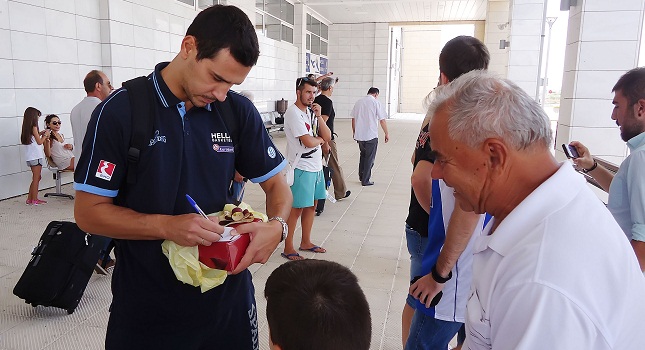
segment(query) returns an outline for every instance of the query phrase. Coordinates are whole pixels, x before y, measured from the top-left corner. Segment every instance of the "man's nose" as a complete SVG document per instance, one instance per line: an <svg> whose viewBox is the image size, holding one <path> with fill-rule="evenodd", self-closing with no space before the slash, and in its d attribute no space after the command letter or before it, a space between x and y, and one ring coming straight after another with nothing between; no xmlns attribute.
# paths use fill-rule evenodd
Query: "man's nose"
<svg viewBox="0 0 645 350"><path fill-rule="evenodd" d="M222 102L226 100L227 94L229 90L232 86L232 84L224 84L221 86L219 86L212 91L213 96L219 101Z"/></svg>
<svg viewBox="0 0 645 350"><path fill-rule="evenodd" d="M441 179L443 178L443 174L442 167L438 162L435 162L432 167L430 174L433 179Z"/></svg>

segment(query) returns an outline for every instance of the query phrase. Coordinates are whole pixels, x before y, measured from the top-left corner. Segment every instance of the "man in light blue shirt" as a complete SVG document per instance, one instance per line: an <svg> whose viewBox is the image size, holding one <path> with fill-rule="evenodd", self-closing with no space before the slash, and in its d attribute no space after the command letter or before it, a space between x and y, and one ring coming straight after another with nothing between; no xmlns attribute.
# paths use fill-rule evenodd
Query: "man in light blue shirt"
<svg viewBox="0 0 645 350"><path fill-rule="evenodd" d="M614 107L611 117L620 128L621 138L626 141L631 153L624 161L615 176L595 161L587 148L579 142L574 141L570 144L576 147L580 157L573 160L576 165L594 178L609 195L607 206L622 229L630 240L639 262L641 270L645 271L645 175L645 120L645 67L638 67L627 72L620 78L612 90L615 94L613 101Z"/></svg>

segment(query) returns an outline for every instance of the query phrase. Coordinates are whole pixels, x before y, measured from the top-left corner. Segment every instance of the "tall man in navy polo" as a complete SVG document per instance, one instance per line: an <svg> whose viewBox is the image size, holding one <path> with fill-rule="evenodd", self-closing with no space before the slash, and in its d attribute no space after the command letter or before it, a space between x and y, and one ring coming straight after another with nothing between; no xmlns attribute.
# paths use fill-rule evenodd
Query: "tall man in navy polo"
<svg viewBox="0 0 645 350"><path fill-rule="evenodd" d="M83 230L117 239L116 254L119 261L112 279L113 299L106 340L106 349L259 349L256 306L251 276L246 268L253 263L267 261L286 231L285 221L292 204L291 193L279 171L287 164L268 136L258 112L249 100L229 90L232 85L242 83L259 56L259 46L253 25L245 14L236 7L216 5L199 13L188 29L179 53L170 63L159 63L147 81L155 92L154 134L141 153L136 184L126 184L127 153L130 141L131 123L130 99L142 97L132 96L124 89L119 89L97 107L89 124L87 137L94 140L85 144L75 176L76 200L74 217ZM232 201L228 188L236 170L245 177L259 184L266 193L266 208L270 221L266 223L253 223L237 226L238 234L251 233L252 240L241 262L223 284L205 293L176 279L160 247L165 238L184 246L209 245L219 239L225 229L217 223L199 216L184 198L189 193L206 213L216 212ZM239 131L235 147L221 115L214 103L229 100Z"/></svg>

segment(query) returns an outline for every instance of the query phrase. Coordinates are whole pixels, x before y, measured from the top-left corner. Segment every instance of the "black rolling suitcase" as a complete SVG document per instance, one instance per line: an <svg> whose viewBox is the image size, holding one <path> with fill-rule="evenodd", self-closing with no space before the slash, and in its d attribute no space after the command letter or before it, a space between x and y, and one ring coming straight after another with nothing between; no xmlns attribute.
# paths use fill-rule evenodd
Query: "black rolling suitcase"
<svg viewBox="0 0 645 350"><path fill-rule="evenodd" d="M57 307L67 310L68 314L72 314L78 305L98 260L104 237L84 233L74 222L52 221L48 225L32 253L31 260L13 290L14 294L33 306L41 305Z"/></svg>

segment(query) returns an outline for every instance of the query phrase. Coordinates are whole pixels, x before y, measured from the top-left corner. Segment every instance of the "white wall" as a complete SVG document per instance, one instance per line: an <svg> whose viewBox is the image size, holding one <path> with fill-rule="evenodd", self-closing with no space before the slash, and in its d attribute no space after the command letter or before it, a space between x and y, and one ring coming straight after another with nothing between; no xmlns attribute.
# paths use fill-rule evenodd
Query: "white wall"
<svg viewBox="0 0 645 350"><path fill-rule="evenodd" d="M545 0L514 0L511 7L510 38L510 48L507 77L513 81L526 91L530 96L535 97L538 85L538 72L541 42L542 25L544 20L544 4Z"/></svg>
<svg viewBox="0 0 645 350"><path fill-rule="evenodd" d="M59 115L63 122L62 132L69 142L73 141L68 112L85 96L81 81L89 70L98 69L104 70L116 88L123 82L136 76L149 74L156 63L171 60L176 54L186 30L198 11L175 0L0 0L0 199L6 198L26 193L31 179L31 173L24 160L20 150L20 133L24 109L29 106L37 107L44 115L52 113ZM298 48L291 44L272 40L259 35L261 55L257 65L252 69L245 82L233 90L251 90L255 95L255 102L261 112L275 110L275 101L283 98L293 100L293 83L298 75ZM255 2L251 0L228 0L228 4L240 6L254 22L255 18ZM40 183L40 189L55 186L51 173L43 168L43 178ZM72 174L64 174L64 182L72 181Z"/></svg>
<svg viewBox="0 0 645 350"><path fill-rule="evenodd" d="M578 4L569 10L569 23L566 48L560 113L557 130L556 151L560 159L565 158L559 145L575 140L580 141L586 145L594 156L598 156L619 165L628 153L628 149L622 140L617 126L611 118L613 94L611 90L618 78L628 70L637 66L642 31L645 0L625 0L613 2L607 2L596 0L578 0Z"/></svg>
<svg viewBox="0 0 645 350"><path fill-rule="evenodd" d="M385 23L359 23L355 24L333 24L329 30L329 68L341 81L335 86L333 98L337 118L348 118L354 103L360 98L366 95L369 87L377 87L380 91L379 100L385 109L387 102L387 83L389 47L389 25Z"/></svg>
<svg viewBox="0 0 645 350"><path fill-rule="evenodd" d="M510 41L510 5L509 0L489 0L487 6L487 12L485 26L485 38L484 43L488 48L491 58L489 66L489 70L497 74L502 77L506 77L508 72L509 48L499 49L500 40ZM528 58L537 65L537 60L532 56ZM522 56L523 54L519 52L515 56ZM521 26L521 23L514 23L514 25Z"/></svg>

